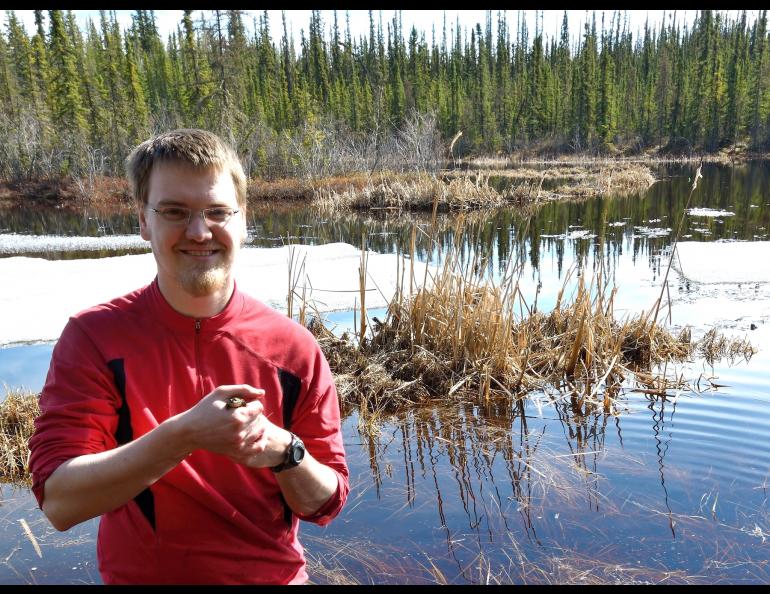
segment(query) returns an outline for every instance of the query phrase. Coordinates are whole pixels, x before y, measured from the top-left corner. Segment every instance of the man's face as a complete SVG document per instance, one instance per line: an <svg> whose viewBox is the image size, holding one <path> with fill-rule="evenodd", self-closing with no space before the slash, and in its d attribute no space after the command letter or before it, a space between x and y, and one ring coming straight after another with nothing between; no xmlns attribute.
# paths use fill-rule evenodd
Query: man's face
<svg viewBox="0 0 770 594"><path fill-rule="evenodd" d="M203 221L201 209L225 206L239 211L235 187L229 172L213 170L197 170L185 164L161 163L154 167L150 175L147 205L139 210L140 232L142 238L151 242L152 250L157 263L160 287L168 299L182 293L192 297L203 297L227 291L232 282L232 266L236 254L246 236L245 217L242 211L233 215L224 226ZM153 209L183 207L193 210L189 223L171 223Z"/></svg>

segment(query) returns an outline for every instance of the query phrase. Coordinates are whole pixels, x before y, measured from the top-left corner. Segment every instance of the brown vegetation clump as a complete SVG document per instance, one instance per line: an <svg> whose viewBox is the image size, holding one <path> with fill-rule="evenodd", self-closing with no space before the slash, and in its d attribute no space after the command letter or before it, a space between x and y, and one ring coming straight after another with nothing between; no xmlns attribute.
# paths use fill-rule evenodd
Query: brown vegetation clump
<svg viewBox="0 0 770 594"><path fill-rule="evenodd" d="M19 390L9 390L0 405L0 482L29 484L30 480L28 463L29 459L29 452L27 442L34 429L34 421L40 411L37 395Z"/></svg>
<svg viewBox="0 0 770 594"><path fill-rule="evenodd" d="M311 201L320 192L344 192L350 190L359 190L366 186L369 180L368 176L361 174L342 176L333 176L317 179L284 178L272 180L258 179L249 180L247 190L248 199L252 202L265 201Z"/></svg>
<svg viewBox="0 0 770 594"><path fill-rule="evenodd" d="M591 171L577 178L577 183L563 185L555 190L557 194L577 197L616 194L627 194L646 190L656 181L648 167L636 164L626 164L628 165L606 167Z"/></svg>
<svg viewBox="0 0 770 594"><path fill-rule="evenodd" d="M28 203L32 201L40 205L50 205L74 207L87 205L92 206L112 205L123 206L132 204L128 183L124 178L101 176L91 176L82 178L64 177L47 179L0 181L0 204L4 202L12 204L21 199Z"/></svg>
<svg viewBox="0 0 770 594"><path fill-rule="evenodd" d="M638 192L646 190L655 180L649 168L640 164L626 163L618 165L596 166L562 166L541 170L520 168L503 170L451 171L442 177L426 174L391 174L372 178L364 185L349 184L342 188L327 184L317 187L313 195L313 202L322 213L347 209L380 209L400 211L411 210L464 211L495 208L507 206L530 207L552 200ZM491 176L524 180L520 184L499 190L489 183ZM544 180L570 180L553 191L542 190Z"/></svg>
<svg viewBox="0 0 770 594"><path fill-rule="evenodd" d="M723 359L727 359L730 363L740 358L748 360L758 351L746 339L730 339L719 333L716 328L712 328L697 343L698 352L709 364L713 364L716 360Z"/></svg>
<svg viewBox="0 0 770 594"><path fill-rule="evenodd" d="M753 353L752 347L725 340L717 349L691 342L689 328L675 336L655 322L650 312L619 322L613 315L614 289L608 296L599 274L588 286L581 275L573 296L566 300L563 287L554 309L546 314L527 304L512 274L498 285L485 281L477 270L484 270L483 263L475 262L464 268L456 258L449 257L439 273L409 298L399 289L390 304L385 322L375 320L371 335L354 341L347 335L338 338L318 321L311 326L336 376L342 405L358 407L363 417L398 411L417 402L453 398L487 404L497 398L519 403L530 392L538 390L566 392L580 406L587 402L604 407L607 412L626 381L635 379L642 392L666 395L666 391L685 386L681 378L670 379L665 372L654 374L653 369L665 363L687 360L701 348L713 353L739 353L748 359Z"/></svg>
<svg viewBox="0 0 770 594"><path fill-rule="evenodd" d="M339 191L327 186L317 189L314 198L314 204L320 211L327 212L348 209L363 209L405 211L410 210L463 212L478 209L491 209L511 205L523 206L546 198L546 193L540 194L539 187L525 182L519 186L499 191L489 183L489 174L450 176L445 180L430 174L387 176L382 175L377 179L372 178L364 187L349 187Z"/></svg>
<svg viewBox="0 0 770 594"><path fill-rule="evenodd" d="M607 161L607 162L584 164L560 164L543 169L536 169L524 167L516 167L499 170L488 168L478 172L483 175L491 175L534 182L566 180L553 192L549 199L572 198L616 194L627 194L647 190L656 180L649 167L638 163ZM453 172L449 175L458 176L467 175L467 172Z"/></svg>

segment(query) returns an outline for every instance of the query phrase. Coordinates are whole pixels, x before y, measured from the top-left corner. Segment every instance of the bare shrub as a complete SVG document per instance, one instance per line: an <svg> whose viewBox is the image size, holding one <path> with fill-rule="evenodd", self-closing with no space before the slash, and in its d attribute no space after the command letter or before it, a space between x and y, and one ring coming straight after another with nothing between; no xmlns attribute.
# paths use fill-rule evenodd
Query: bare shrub
<svg viewBox="0 0 770 594"><path fill-rule="evenodd" d="M422 114L414 110L407 119L398 136L404 150L397 153L403 157L406 157L407 161L404 166L413 168L417 171L434 172L438 170L441 159L441 142L437 127L435 113Z"/></svg>
<svg viewBox="0 0 770 594"><path fill-rule="evenodd" d="M4 114L0 119L0 176L6 179L17 180L29 180L37 178L50 178L57 175L61 158L60 151L46 147L44 140L46 133L44 125L31 111L23 110L15 118L11 118L9 114Z"/></svg>

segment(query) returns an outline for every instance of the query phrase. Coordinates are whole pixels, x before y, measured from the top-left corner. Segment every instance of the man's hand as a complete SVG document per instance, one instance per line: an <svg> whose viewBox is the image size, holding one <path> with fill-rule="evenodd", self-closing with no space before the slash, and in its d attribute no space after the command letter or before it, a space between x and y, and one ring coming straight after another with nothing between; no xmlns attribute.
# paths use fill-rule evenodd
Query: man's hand
<svg viewBox="0 0 770 594"><path fill-rule="evenodd" d="M225 455L237 463L254 468L274 467L283 462L292 438L290 432L272 423L263 413L263 406L258 397L264 396L264 390L247 385L233 386L220 386L189 410L173 418L183 427L183 434L191 436L191 440L185 447L190 451L200 448ZM275 474L276 478L287 502L295 513L310 514L320 508L338 488L336 474L329 468L320 463L307 451L300 466ZM234 400L243 399L245 404Z"/></svg>
<svg viewBox="0 0 770 594"><path fill-rule="evenodd" d="M263 406L259 398L264 396L264 390L244 384L220 386L213 391L191 408L175 417L183 437L183 448L189 453L199 448L238 459L251 454L250 446L255 440L256 422L262 416ZM244 402L242 406L238 399Z"/></svg>
<svg viewBox="0 0 770 594"><path fill-rule="evenodd" d="M290 432L270 422L265 415L260 414L252 424L251 431L246 443L239 456L230 456L233 460L244 465L256 468L277 466L284 461L286 452L292 440Z"/></svg>
<svg viewBox="0 0 770 594"><path fill-rule="evenodd" d="M183 432L186 437L185 448L189 453L197 448L227 456L238 463L256 468L274 466L280 464L291 441L290 433L270 422L263 413L263 406L259 398L264 396L264 390L246 384L221 386L213 391L192 408L177 416L177 420L184 426Z"/></svg>
<svg viewBox="0 0 770 594"><path fill-rule="evenodd" d="M276 441L270 437L275 431L266 431L263 404L257 399L264 395L264 390L247 385L220 386L190 409L168 419L149 432L127 443L110 450L76 457L61 464L46 481L43 511L58 530L65 530L78 523L119 507L159 479L196 449L204 449L225 455L245 464L257 453L265 442L272 443ZM227 398L239 397L247 401L245 405L234 409L226 408ZM257 459L268 463L274 458L263 456Z"/></svg>

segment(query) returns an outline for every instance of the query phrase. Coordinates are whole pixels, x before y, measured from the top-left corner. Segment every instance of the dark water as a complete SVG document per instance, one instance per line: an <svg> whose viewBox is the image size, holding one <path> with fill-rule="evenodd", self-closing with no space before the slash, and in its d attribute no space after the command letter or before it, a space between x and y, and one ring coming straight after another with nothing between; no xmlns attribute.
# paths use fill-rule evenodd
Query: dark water
<svg viewBox="0 0 770 594"><path fill-rule="evenodd" d="M325 529L306 524L301 530L315 583L344 580L366 583L766 583L770 580L770 517L767 498L770 485L770 291L766 285L699 284L671 275L674 325L692 323L695 336L715 325L731 335L748 337L761 351L748 362L707 364L699 359L679 367L700 389L664 399L630 392L621 397L612 413L578 407L556 395L534 394L522 410L497 403L472 402L428 407L386 420L375 437L359 432L356 413L346 416L343 429L351 472L351 496L341 516ZM642 196L546 205L528 220L506 210L489 217L471 215L455 230L456 217L440 219L441 242L488 254L493 272L512 259L522 262L523 278L532 294L539 283L541 308L547 308L569 268L579 261L584 269L603 264L619 286L618 301L631 314L649 307L659 292L666 250L683 214L694 168L671 167L660 170L661 180ZM27 493L4 486L0 503L0 583L99 583L95 562L96 520L59 535L49 528ZM686 215L683 233L689 241L737 240L766 242L770 225L770 166L761 162L734 169L707 165L689 207L731 212L733 216ZM344 241L357 245L366 229L369 247L377 251L407 251L413 225L429 230L429 217L403 217L387 219L350 215L321 219L308 210L251 211L251 232L255 245L280 245L282 236L309 243ZM51 345L20 346L0 349L0 384L40 388ZM24 517L41 545L43 559L39 558L19 523ZM436 256L418 232L418 255ZM345 313L333 321L345 325ZM11 225L0 217L0 228Z"/></svg>

